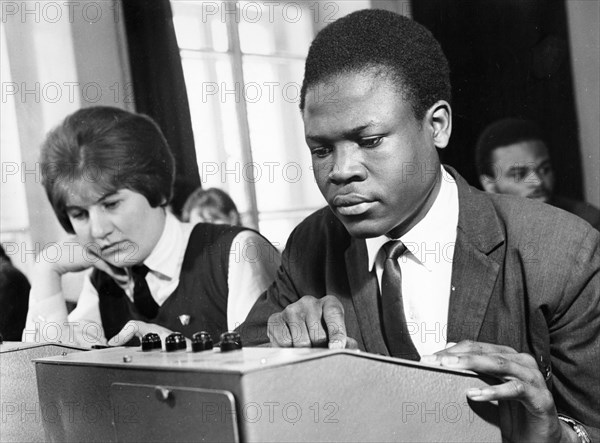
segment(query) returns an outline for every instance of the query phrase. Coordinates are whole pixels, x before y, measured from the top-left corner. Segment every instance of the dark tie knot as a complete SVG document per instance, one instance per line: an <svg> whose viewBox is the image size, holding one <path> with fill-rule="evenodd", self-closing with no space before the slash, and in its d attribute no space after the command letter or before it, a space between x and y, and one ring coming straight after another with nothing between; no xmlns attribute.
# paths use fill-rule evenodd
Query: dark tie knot
<svg viewBox="0 0 600 443"><path fill-rule="evenodd" d="M145 278L145 277L149 271L149 269L146 265L142 264L143 265L135 265L131 267L131 271L133 276L137 278Z"/></svg>
<svg viewBox="0 0 600 443"><path fill-rule="evenodd" d="M396 260L405 253L407 249L405 245L401 241L397 240L398 241L390 241L383 245L383 249L386 255L386 259Z"/></svg>

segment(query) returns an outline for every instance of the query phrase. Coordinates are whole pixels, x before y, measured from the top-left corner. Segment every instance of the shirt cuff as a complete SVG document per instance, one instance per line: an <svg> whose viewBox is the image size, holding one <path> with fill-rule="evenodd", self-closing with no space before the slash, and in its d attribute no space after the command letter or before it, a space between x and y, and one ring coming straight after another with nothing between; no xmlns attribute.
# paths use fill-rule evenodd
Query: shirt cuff
<svg viewBox="0 0 600 443"><path fill-rule="evenodd" d="M591 439L588 433L583 424L565 415L559 413L558 416L559 420L567 424L577 435L579 439L582 443L591 443Z"/></svg>

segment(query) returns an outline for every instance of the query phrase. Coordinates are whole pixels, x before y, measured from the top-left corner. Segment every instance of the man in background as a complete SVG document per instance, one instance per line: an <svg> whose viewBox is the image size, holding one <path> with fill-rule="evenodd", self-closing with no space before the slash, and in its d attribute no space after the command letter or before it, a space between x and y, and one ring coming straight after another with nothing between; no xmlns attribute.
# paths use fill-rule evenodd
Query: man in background
<svg viewBox="0 0 600 443"><path fill-rule="evenodd" d="M539 200L572 213L584 219L598 230L600 230L600 210L585 202L575 200L560 196L554 194L555 177L547 147L539 127L531 121L512 118L506 118L495 122L486 127L478 139L476 150L476 164L481 184L485 191L492 193L507 194Z"/></svg>

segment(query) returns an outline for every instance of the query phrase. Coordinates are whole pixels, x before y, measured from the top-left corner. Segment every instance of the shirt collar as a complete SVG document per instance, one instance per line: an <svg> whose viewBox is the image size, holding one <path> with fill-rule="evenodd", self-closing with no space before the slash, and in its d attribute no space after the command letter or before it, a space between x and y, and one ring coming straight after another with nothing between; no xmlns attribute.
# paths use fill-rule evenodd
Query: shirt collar
<svg viewBox="0 0 600 443"><path fill-rule="evenodd" d="M144 263L153 273L159 274L163 277L170 279L178 277L178 272L177 259L173 259L183 255L186 247L183 230L187 224L180 223L173 214L167 211L164 229L160 238L156 245Z"/></svg>
<svg viewBox="0 0 600 443"><path fill-rule="evenodd" d="M455 242L459 211L457 187L454 178L441 166L441 183L439 192L432 206L423 219L399 239L406 245L409 252L422 264L427 268L431 269L426 260L439 260L439 254L446 246ZM384 244L391 240L386 234L378 237L366 239L369 270L373 270L379 251Z"/></svg>

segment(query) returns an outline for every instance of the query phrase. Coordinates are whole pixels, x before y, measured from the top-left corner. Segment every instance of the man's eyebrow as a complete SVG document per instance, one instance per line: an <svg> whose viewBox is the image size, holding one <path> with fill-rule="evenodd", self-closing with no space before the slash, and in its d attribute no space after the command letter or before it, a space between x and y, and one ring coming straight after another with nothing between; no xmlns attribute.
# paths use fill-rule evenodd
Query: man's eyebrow
<svg viewBox="0 0 600 443"><path fill-rule="evenodd" d="M377 126L376 122L372 121L368 122L370 123L353 128L346 132L347 137L348 136L356 136L361 134L365 129L369 129Z"/></svg>
<svg viewBox="0 0 600 443"><path fill-rule="evenodd" d="M360 135L364 130L372 128L377 126L377 123L374 121L370 121L369 123L352 128L347 130L342 133L345 138L354 138ZM309 134L305 135L307 140L320 141L328 140L330 137L326 136L314 135Z"/></svg>

